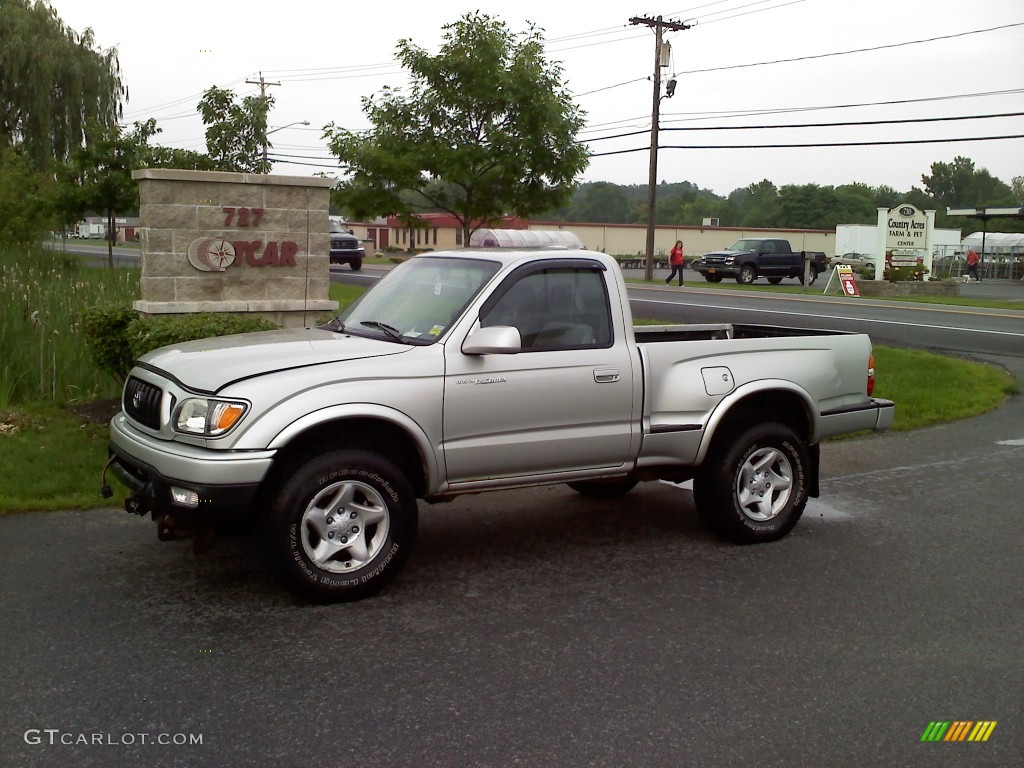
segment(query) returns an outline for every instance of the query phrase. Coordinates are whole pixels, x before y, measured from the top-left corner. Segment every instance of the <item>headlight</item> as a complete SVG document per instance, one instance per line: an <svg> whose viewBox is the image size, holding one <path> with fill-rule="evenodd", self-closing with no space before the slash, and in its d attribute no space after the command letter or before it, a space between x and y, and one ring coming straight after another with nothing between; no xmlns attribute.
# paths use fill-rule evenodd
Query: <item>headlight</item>
<svg viewBox="0 0 1024 768"><path fill-rule="evenodd" d="M177 410L173 425L177 432L206 436L218 436L224 434L240 421L249 408L248 402L198 398L183 400Z"/></svg>
<svg viewBox="0 0 1024 768"><path fill-rule="evenodd" d="M736 261L735 257L731 256L730 257L726 257L725 262L726 265L734 265Z"/></svg>

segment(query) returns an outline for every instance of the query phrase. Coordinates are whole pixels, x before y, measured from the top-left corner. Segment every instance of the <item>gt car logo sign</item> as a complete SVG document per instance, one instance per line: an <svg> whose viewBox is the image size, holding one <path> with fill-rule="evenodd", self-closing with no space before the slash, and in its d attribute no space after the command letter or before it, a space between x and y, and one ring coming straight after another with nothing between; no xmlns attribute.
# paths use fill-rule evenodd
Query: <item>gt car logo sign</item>
<svg viewBox="0 0 1024 768"><path fill-rule="evenodd" d="M223 238L197 238L188 247L188 261L195 269L206 272L224 272L227 268L240 266L243 262L251 267L276 266L296 266L295 257L299 251L298 244L293 241L271 242L241 240L237 241L229 241Z"/></svg>

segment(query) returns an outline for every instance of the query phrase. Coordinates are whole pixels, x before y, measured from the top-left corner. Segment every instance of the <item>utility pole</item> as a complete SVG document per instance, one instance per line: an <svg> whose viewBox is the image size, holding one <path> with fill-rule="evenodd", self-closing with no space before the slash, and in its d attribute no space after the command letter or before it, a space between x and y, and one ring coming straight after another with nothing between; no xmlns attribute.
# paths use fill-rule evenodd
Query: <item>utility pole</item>
<svg viewBox="0 0 1024 768"><path fill-rule="evenodd" d="M258 81L248 80L244 81L248 84L260 85L261 98L266 106L267 99L266 88L272 86L280 86L281 82L269 82L265 81L261 71ZM265 174L268 170L268 149L267 134L265 130L262 139L262 155L263 171Z"/></svg>
<svg viewBox="0 0 1024 768"><path fill-rule="evenodd" d="M654 260L655 222L657 171L661 90L661 68L668 65L667 57L663 57L663 30L680 31L690 29L692 25L677 21L665 21L661 15L653 19L646 17L632 17L629 22L634 25L642 24L655 29L656 39L653 84L653 98L651 140L649 167L648 218L646 246L645 277L647 281L653 280ZM671 89L674 93L674 81L670 81Z"/></svg>

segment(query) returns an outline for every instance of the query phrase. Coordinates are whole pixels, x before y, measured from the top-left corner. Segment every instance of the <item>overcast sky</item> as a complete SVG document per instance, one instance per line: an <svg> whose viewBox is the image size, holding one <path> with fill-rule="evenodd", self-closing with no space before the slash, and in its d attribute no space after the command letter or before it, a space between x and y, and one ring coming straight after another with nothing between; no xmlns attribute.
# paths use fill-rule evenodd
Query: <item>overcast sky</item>
<svg viewBox="0 0 1024 768"><path fill-rule="evenodd" d="M650 129L655 32L629 22L634 15L697 22L691 29L667 34L673 56L663 75L679 81L674 98L663 100L658 181L688 181L722 195L766 178L776 184L885 184L902 191L918 185L932 163L967 156L1005 182L1024 173L1024 139L848 147L712 149L715 145L779 145L981 138L1024 134L1023 117L981 118L990 115L1024 112L1024 2L1017 0L731 0L716 2L627 4L607 2L396 0L386 3L301 0L274 4L220 0L51 0L65 24L79 31L92 27L99 47L117 47L130 98L125 108L125 122L155 117L163 131L155 143L205 151L204 127L194 107L205 89L214 84L248 96L260 91L246 80L275 81L271 128L308 120L311 127L287 127L272 134L273 154L294 162L275 164L274 173L304 175L337 169L322 140L322 127L330 122L352 129L366 128L359 98L406 81L394 58L396 41L406 37L433 53L440 45L443 25L474 9L502 18L517 32L531 21L544 31L549 59L562 63L567 86L588 116L582 136L594 153L641 150L593 158L583 180L633 184L648 182L649 134L601 138ZM939 119L920 123L750 130L752 126L910 120Z"/></svg>

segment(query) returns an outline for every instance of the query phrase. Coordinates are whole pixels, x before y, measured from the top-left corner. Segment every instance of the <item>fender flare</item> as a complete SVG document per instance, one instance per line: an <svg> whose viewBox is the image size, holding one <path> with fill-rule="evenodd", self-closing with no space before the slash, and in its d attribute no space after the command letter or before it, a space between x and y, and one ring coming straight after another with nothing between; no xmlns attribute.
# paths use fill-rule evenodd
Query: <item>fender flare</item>
<svg viewBox="0 0 1024 768"><path fill-rule="evenodd" d="M431 490L438 488L443 468L436 452L427 435L417 422L403 412L392 408L370 403L345 403L323 408L304 415L287 425L270 441L268 448L272 450L280 450L302 433L328 422L347 419L377 419L391 423L410 436L423 462L426 478L427 488Z"/></svg>
<svg viewBox="0 0 1024 768"><path fill-rule="evenodd" d="M805 436L808 446L817 442L815 438L819 430L819 415L813 399L805 389L790 381L771 379L764 379L742 385L726 396L716 405L705 423L704 431L695 461L698 466L703 463L721 424L733 411L737 404L753 395L780 391L797 396L804 403L809 425L809 433Z"/></svg>

